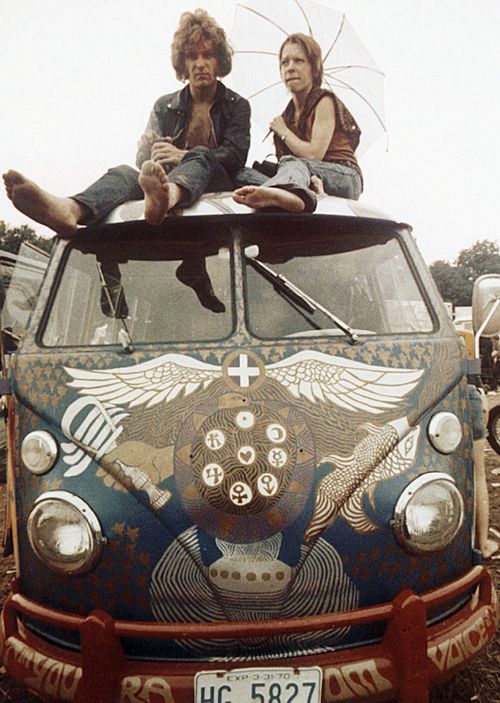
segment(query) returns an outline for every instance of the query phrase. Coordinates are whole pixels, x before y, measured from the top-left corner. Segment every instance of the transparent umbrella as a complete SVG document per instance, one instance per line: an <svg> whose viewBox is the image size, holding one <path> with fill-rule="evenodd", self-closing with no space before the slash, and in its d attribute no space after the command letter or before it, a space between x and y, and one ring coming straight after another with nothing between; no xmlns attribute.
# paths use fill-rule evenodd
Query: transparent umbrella
<svg viewBox="0 0 500 703"><path fill-rule="evenodd" d="M384 75L354 31L343 13L309 0L246 0L237 3L235 19L231 40L235 53L231 81L237 91L251 102L253 124L258 123L263 136L267 133L270 120L283 111L290 97L280 79L278 56L279 48L288 34L298 32L311 35L321 47L324 65L324 77L323 86L333 91L349 109L362 131L358 154L362 153L379 137L387 134L384 118Z"/></svg>

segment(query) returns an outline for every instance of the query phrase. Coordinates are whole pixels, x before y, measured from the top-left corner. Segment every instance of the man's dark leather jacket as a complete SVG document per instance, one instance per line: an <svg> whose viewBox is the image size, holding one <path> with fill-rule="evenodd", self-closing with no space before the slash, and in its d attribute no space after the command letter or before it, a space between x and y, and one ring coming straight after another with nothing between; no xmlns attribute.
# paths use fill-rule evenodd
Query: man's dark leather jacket
<svg viewBox="0 0 500 703"><path fill-rule="evenodd" d="M215 100L210 110L217 146L211 151L220 163L229 173L233 173L245 165L250 143L250 106L247 100L228 88L218 80ZM151 113L146 130L153 130L163 136L171 136L174 144L180 148L184 148L184 136L191 110L191 94L188 85L181 90L161 97L156 102ZM146 159L151 157L139 149L136 159L136 163L139 169Z"/></svg>

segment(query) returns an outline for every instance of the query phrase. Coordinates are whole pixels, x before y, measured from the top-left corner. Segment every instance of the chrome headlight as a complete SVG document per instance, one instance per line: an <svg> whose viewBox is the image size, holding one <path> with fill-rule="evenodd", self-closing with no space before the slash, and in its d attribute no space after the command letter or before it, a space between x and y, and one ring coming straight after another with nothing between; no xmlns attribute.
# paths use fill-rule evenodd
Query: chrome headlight
<svg viewBox="0 0 500 703"><path fill-rule="evenodd" d="M54 570L68 574L79 573L90 570L99 558L105 540L97 517L85 501L66 491L51 491L43 494L37 499L30 514L27 527L30 544L38 557Z"/></svg>
<svg viewBox="0 0 500 703"><path fill-rule="evenodd" d="M24 464L33 474L43 474L50 470L53 466L57 459L58 451L58 446L56 441L50 433L44 430L38 430L29 433L23 440L21 447L21 457Z"/></svg>
<svg viewBox="0 0 500 703"><path fill-rule="evenodd" d="M396 538L403 547L412 553L423 553L441 550L447 546L455 537L463 522L464 508L463 499L452 478L446 474L439 472L432 472L418 477L407 486L400 496L395 507L393 526Z"/></svg>
<svg viewBox="0 0 500 703"><path fill-rule="evenodd" d="M428 435L431 443L440 453L448 454L454 451L459 445L462 438L462 429L461 424L457 416L449 412L437 412L431 419L428 426Z"/></svg>

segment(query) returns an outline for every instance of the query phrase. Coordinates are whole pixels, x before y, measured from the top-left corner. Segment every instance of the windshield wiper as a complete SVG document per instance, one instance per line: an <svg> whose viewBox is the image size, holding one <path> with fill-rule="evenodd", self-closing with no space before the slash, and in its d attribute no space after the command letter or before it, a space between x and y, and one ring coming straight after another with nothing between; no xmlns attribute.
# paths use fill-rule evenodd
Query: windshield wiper
<svg viewBox="0 0 500 703"><path fill-rule="evenodd" d="M318 310L331 320L342 331L348 336L351 344L355 344L359 342L359 337L351 327L289 280L283 275L276 272L271 268L265 264L253 258L246 256L248 263L265 278L270 281L275 289L293 302L301 307L311 314Z"/></svg>
<svg viewBox="0 0 500 703"><path fill-rule="evenodd" d="M102 289L101 308L104 314L120 321L121 328L118 333L118 339L123 349L127 353L133 353L132 341L126 321L128 313L128 307L124 295L120 272L117 265L108 265L98 262L97 266Z"/></svg>

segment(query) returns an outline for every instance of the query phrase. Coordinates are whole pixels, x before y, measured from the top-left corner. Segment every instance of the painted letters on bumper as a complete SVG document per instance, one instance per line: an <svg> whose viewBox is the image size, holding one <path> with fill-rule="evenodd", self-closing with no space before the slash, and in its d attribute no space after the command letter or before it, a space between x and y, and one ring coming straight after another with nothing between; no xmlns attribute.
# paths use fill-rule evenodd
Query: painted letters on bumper
<svg viewBox="0 0 500 703"><path fill-rule="evenodd" d="M428 687L443 681L477 654L495 634L497 621L496 596L489 573L484 567L476 566L461 579L418 597L410 591L402 592L392 603L348 612L286 620L245 623L244 634L249 637L264 636L279 632L296 632L383 620L389 621L383 640L378 644L300 658L280 659L279 666L318 666L323 670L322 703L365 700L382 701L398 696L401 703L421 703L426 700ZM102 611L96 611L87 618L65 614L41 606L14 592L6 601L2 615L3 661L11 676L48 700L103 703L193 703L193 678L198 671L241 668L241 661L232 666L226 663L143 662L125 659L119 637L175 638L200 636L218 638L242 636L242 623L173 624L114 621ZM19 616L24 613L66 629L80 630L82 649L79 655L40 641L20 624ZM426 610L473 589L470 601L452 616L436 625L426 627ZM277 666L276 660L248 662L250 667Z"/></svg>

